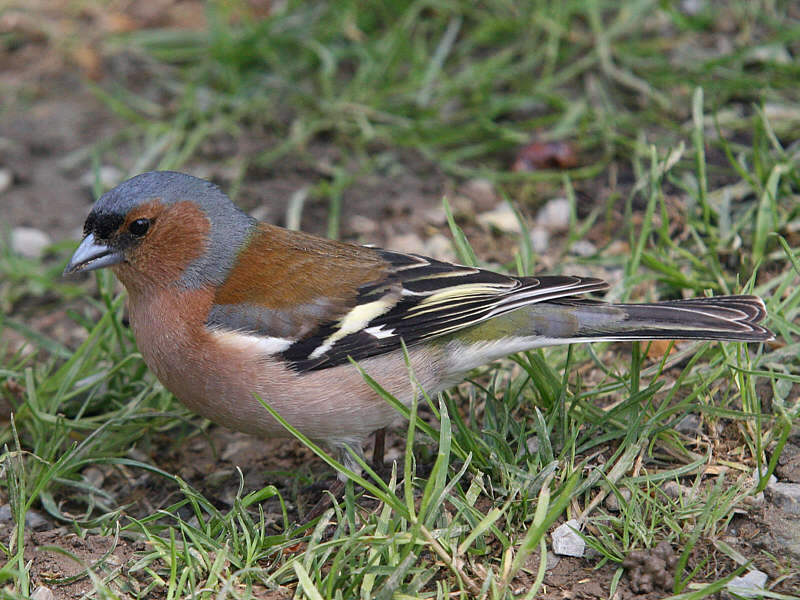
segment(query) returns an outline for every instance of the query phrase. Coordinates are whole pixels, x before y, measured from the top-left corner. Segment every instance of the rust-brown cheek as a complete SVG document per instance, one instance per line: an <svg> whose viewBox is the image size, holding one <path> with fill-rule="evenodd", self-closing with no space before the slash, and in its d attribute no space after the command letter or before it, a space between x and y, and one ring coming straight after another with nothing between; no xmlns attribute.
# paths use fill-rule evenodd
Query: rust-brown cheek
<svg viewBox="0 0 800 600"><path fill-rule="evenodd" d="M153 223L151 229L138 245L128 251L125 262L114 267L115 273L130 292L134 293L153 287L165 287L177 281L188 266L203 255L206 250L210 224L204 213L193 202L185 201L164 206L158 199L130 211L123 225L123 231L133 221L140 218L149 218Z"/></svg>

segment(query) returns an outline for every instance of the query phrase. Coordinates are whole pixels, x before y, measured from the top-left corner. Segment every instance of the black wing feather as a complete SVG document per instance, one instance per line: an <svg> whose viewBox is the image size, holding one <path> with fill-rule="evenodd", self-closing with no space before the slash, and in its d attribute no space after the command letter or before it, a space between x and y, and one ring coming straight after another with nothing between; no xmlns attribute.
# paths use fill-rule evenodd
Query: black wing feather
<svg viewBox="0 0 800 600"><path fill-rule="evenodd" d="M420 256L377 250L391 266L390 276L383 280L361 286L356 305L379 301L398 286L402 291L387 311L371 320L364 328L339 339L319 355L315 355L339 329L340 321L325 324L303 339L299 340L282 353L282 357L296 370L303 371L327 368L348 362L350 358L357 361L397 349L401 346L401 340L408 346L452 333L529 304L606 289L607 283L599 279L564 276L530 277L513 277L486 270L443 262Z"/></svg>

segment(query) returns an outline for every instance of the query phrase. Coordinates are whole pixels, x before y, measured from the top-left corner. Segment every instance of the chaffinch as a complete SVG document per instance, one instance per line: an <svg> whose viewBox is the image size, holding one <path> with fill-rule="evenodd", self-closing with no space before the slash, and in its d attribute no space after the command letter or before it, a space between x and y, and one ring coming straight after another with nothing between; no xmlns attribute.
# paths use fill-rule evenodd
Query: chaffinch
<svg viewBox="0 0 800 600"><path fill-rule="evenodd" d="M190 409L224 426L259 436L283 436L286 431L259 402L261 397L299 431L338 450L348 466L355 466L344 447L359 451L369 434L395 423L399 413L373 391L350 359L401 401L410 405L414 393L401 341L405 344L416 379L427 392L434 394L460 381L469 370L512 353L548 345L590 341L693 339L757 342L773 338L759 323L767 315L762 300L754 296L724 296L641 304L611 304L580 297L608 287L601 279L566 276L515 277L416 255L334 241L258 222L237 208L216 185L178 172L147 172L120 184L98 200L85 221L84 238L66 266L65 274L110 267L128 290L131 326L143 358L162 383Z"/></svg>

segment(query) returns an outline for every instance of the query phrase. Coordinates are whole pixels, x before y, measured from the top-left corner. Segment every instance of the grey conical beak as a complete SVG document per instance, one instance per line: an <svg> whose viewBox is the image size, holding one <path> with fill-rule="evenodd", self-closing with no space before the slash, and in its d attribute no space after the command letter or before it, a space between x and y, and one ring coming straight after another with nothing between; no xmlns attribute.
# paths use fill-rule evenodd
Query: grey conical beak
<svg viewBox="0 0 800 600"><path fill-rule="evenodd" d="M97 242L93 233L89 233L82 241L73 254L63 273L65 275L83 271L89 271L98 269L117 264L123 261L123 256L121 252L114 250L108 246Z"/></svg>

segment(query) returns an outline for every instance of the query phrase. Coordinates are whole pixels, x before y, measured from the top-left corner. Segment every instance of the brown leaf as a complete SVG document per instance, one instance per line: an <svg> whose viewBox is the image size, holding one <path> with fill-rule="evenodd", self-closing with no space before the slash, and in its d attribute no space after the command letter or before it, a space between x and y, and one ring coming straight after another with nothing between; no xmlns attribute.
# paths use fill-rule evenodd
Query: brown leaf
<svg viewBox="0 0 800 600"><path fill-rule="evenodd" d="M72 54L72 58L87 78L93 81L99 81L104 76L102 60L97 50L93 47L89 45L84 45L75 49Z"/></svg>
<svg viewBox="0 0 800 600"><path fill-rule="evenodd" d="M577 155L574 147L571 143L563 141L546 142L534 141L519 150L512 168L513 172L526 172L551 168L565 169L574 167L578 164Z"/></svg>
<svg viewBox="0 0 800 600"><path fill-rule="evenodd" d="M119 12L111 12L103 16L103 23L107 32L112 33L125 33L138 30L142 25L135 19L129 15Z"/></svg>
<svg viewBox="0 0 800 600"><path fill-rule="evenodd" d="M672 353L676 351L674 344L670 350L670 344L672 344L674 340L654 340L648 342L647 353L647 357L652 360L661 360L667 352Z"/></svg>

